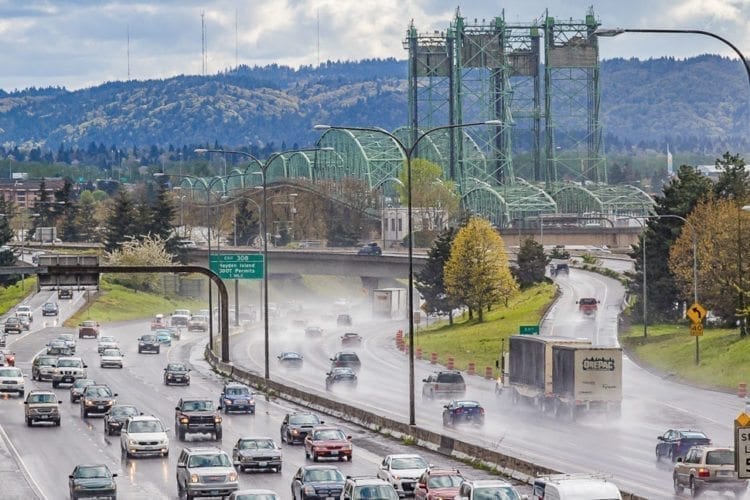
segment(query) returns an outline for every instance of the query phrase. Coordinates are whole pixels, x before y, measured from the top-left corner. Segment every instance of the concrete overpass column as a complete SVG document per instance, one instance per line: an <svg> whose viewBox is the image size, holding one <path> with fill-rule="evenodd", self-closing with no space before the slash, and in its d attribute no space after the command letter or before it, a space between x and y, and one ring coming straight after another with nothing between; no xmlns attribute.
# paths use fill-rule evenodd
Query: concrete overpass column
<svg viewBox="0 0 750 500"><path fill-rule="evenodd" d="M376 277L366 277L362 276L360 278L362 282L363 288L367 294L368 300L372 301L374 294L374 290L380 288L380 279Z"/></svg>

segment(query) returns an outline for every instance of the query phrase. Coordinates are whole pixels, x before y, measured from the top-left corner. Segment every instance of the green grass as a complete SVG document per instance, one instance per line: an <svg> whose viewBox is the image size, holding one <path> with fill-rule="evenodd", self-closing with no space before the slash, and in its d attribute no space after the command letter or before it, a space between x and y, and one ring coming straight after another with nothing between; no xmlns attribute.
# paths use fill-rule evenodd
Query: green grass
<svg viewBox="0 0 750 500"><path fill-rule="evenodd" d="M699 366L695 362L696 340L690 335L689 324L676 325L651 325L648 329L648 336L643 338L643 325L634 325L621 335L621 343L638 362L674 376L680 380L707 387L735 390L740 382L750 383L750 366L747 362L750 352L750 337L741 340L737 329L705 329L703 336L699 338Z"/></svg>
<svg viewBox="0 0 750 500"><path fill-rule="evenodd" d="M36 292L37 280L35 276L26 278L22 282L20 281L14 285L0 288L0 314L5 314L13 307L24 300L28 296Z"/></svg>
<svg viewBox="0 0 750 500"><path fill-rule="evenodd" d="M425 329L420 327L415 334L415 348L422 348L423 359L429 359L430 353L437 352L439 364L446 364L448 357L453 357L455 369L465 370L469 362L474 362L478 374L484 374L485 367L489 366L495 369L495 362L500 356L501 340L518 333L520 325L534 325L538 324L544 312L554 298L557 289L554 285L548 283L538 285L522 292L506 306L495 306L492 311L486 312L482 324L476 319L457 318L452 326L442 322ZM509 343L505 340L505 351Z"/></svg>
<svg viewBox="0 0 750 500"><path fill-rule="evenodd" d="M138 319L152 316L158 313L167 314L178 308L185 308L196 310L207 307L206 301L172 298L157 294L141 292L136 292L123 286L102 281L100 287L100 294L94 298L93 293L87 306L83 308L65 322L65 326L73 327L85 319L94 319L102 323Z"/></svg>

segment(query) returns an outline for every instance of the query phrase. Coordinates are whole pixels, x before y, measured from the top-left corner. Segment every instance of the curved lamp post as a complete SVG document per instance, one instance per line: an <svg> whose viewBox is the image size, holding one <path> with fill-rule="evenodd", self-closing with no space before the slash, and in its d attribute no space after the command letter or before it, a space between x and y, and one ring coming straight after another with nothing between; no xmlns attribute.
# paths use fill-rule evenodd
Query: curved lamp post
<svg viewBox="0 0 750 500"><path fill-rule="evenodd" d="M266 232L263 236L263 254L264 258L263 287L264 347L264 377L267 381L270 377L270 361L268 303L268 247L267 242L268 238L267 211L268 200L267 187L267 169L275 159L289 153L327 151L332 150L332 148L306 148L283 151L271 154L264 162L260 160L252 154L242 151L217 149L196 149L195 153L209 153L238 154L246 157L259 166L262 177L263 195L262 223L263 228Z"/></svg>
<svg viewBox="0 0 750 500"><path fill-rule="evenodd" d="M408 292L407 290L409 309L408 321L409 347L409 425L415 425L414 354L414 299L413 295L414 281L413 263L412 198L412 170L411 166L412 156L417 150L419 143L430 134L440 130L454 129L482 125L502 125L501 120L489 120L487 121L441 126L426 130L414 140L412 145L408 147L395 135L382 129L370 127L340 126L335 126L318 124L314 126L314 130L346 130L379 133L389 137L396 143L406 158L407 178L407 232L409 236L408 255Z"/></svg>

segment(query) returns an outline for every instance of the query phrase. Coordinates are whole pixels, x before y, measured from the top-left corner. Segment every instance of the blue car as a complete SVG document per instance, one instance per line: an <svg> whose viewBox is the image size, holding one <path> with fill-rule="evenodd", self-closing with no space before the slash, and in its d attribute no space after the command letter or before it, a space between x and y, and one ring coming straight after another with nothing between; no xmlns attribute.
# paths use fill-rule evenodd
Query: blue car
<svg viewBox="0 0 750 500"><path fill-rule="evenodd" d="M479 426L484 425L484 409L477 401L469 400L453 400L444 406L443 415L443 426L454 426L460 423L466 423Z"/></svg>
<svg viewBox="0 0 750 500"><path fill-rule="evenodd" d="M172 340L172 336L171 336L169 331L167 330L158 330L156 333L158 343L167 346L171 346Z"/></svg>
<svg viewBox="0 0 750 500"><path fill-rule="evenodd" d="M255 414L255 401L253 393L247 385L234 382L228 382L223 387L219 402L225 413L232 411L240 411Z"/></svg>

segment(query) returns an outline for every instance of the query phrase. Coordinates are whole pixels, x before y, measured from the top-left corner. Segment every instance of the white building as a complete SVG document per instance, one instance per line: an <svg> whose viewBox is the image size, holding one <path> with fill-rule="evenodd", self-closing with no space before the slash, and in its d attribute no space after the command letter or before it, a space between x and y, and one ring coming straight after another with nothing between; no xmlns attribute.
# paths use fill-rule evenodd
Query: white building
<svg viewBox="0 0 750 500"><path fill-rule="evenodd" d="M381 227L385 247L387 248L400 245L407 233L408 229L408 209L405 207L391 207L383 209ZM443 210L418 207L412 209L413 215L413 230L418 231L427 230L438 231L447 227L447 213Z"/></svg>

